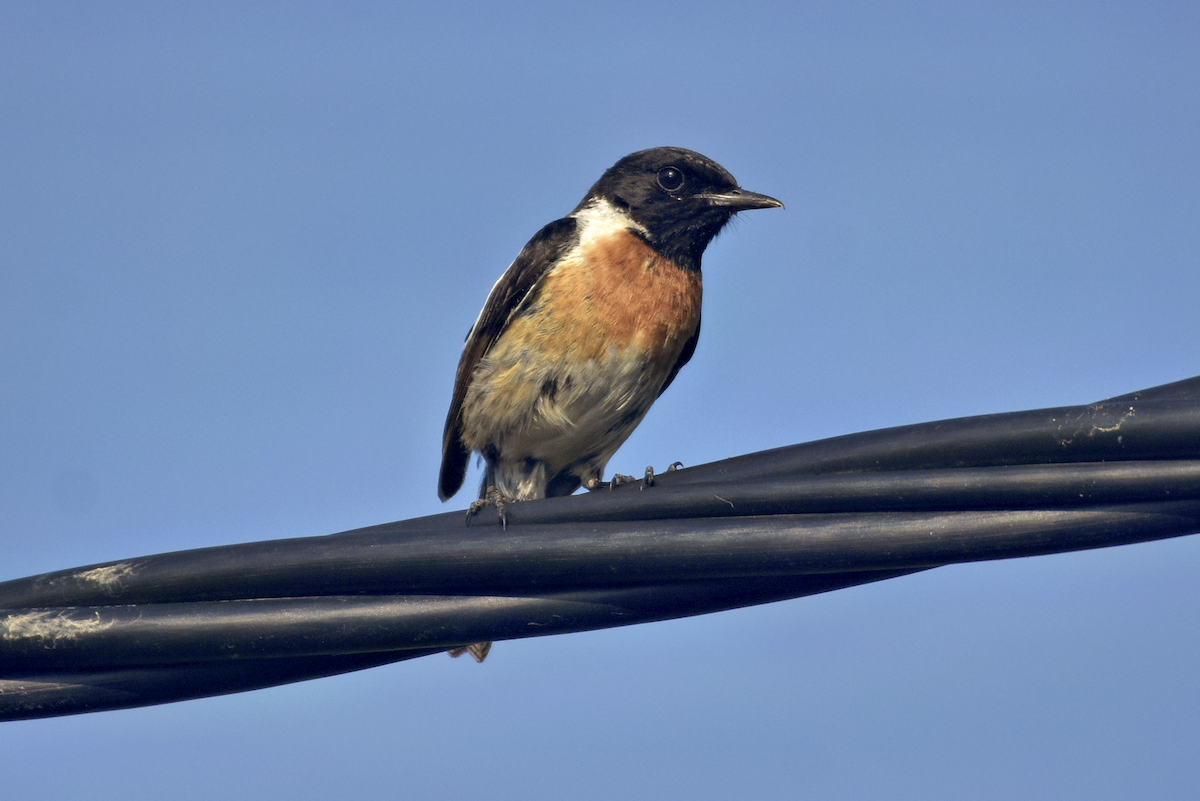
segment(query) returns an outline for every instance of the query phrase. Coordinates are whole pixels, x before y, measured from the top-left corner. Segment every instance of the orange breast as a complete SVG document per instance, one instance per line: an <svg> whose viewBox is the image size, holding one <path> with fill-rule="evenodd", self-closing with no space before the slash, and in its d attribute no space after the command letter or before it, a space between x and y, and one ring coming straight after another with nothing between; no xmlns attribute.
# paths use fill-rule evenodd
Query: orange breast
<svg viewBox="0 0 1200 801"><path fill-rule="evenodd" d="M631 232L626 231L591 242L581 249L578 258L564 262L545 278L537 306L553 310L553 316L534 313L528 321L556 340L556 348L566 343L573 359L605 361L614 351L621 354L631 348L641 353L658 367L669 370L700 320L702 288L700 274L675 267Z"/></svg>
<svg viewBox="0 0 1200 801"><path fill-rule="evenodd" d="M702 287L700 274L676 267L631 233L623 230L589 240L546 275L530 307L514 318L475 370L463 407L463 444L474 450L490 450L515 463L528 457L546 462L552 473L581 459L591 459L600 468L650 408L700 320Z"/></svg>

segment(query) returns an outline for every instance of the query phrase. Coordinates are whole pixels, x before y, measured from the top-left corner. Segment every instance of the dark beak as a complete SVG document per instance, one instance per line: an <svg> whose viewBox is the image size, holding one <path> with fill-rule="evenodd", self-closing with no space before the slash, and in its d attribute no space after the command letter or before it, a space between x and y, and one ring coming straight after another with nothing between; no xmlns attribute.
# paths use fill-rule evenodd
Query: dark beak
<svg viewBox="0 0 1200 801"><path fill-rule="evenodd" d="M781 207L785 207L782 202L766 195L748 191L739 188L722 193L699 195L699 197L708 201L711 205L721 207L735 211Z"/></svg>

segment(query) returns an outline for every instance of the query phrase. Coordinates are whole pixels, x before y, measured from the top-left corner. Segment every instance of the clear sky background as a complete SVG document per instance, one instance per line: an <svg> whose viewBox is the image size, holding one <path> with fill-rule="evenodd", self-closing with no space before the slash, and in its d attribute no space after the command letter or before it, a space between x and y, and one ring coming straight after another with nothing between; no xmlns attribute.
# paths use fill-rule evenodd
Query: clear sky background
<svg viewBox="0 0 1200 801"><path fill-rule="evenodd" d="M719 161L747 188L782 198L788 209L746 213L707 250L704 333L694 359L609 466L626 473L679 460L690 465L788 443L941 418L1083 403L1200 374L1200 13L1195 3L637 3L0 3L0 579L198 546L330 533L465 506L470 489L444 507L436 498L439 441L461 343L493 282L537 228L570 210L607 166L631 151L664 144L691 147ZM950 568L822 596L675 622L497 645L485 665L438 656L288 687L154 708L0 725L4 797L16 799L639 798L1195 798L1200 782L1200 537L1092 552Z"/></svg>

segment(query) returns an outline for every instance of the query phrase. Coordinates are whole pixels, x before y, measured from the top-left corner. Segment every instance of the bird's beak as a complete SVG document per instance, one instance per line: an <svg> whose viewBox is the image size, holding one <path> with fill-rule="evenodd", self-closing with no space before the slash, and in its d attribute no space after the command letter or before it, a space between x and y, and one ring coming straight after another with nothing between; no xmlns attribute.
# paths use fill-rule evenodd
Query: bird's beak
<svg viewBox="0 0 1200 801"><path fill-rule="evenodd" d="M748 191L741 188L722 193L699 195L699 197L705 199L712 205L721 207L735 211L781 207L785 207L782 202L766 195Z"/></svg>

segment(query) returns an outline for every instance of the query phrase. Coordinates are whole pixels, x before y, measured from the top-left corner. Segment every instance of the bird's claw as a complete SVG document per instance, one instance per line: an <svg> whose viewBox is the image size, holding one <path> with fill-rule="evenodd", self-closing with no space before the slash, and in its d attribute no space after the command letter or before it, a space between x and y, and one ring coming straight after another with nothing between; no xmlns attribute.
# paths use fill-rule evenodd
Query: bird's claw
<svg viewBox="0 0 1200 801"><path fill-rule="evenodd" d="M491 506L496 508L503 530L507 529L507 516L506 512L507 506L513 499L505 497L495 486L489 486L486 490L483 497L473 502L468 508L466 516L466 525L470 525L473 519L481 509ZM478 662L483 660L477 656Z"/></svg>
<svg viewBox="0 0 1200 801"><path fill-rule="evenodd" d="M584 487L590 491L610 490L623 485L635 482L640 480L641 484L640 489L654 486L656 474L652 466L647 466L644 476L641 480L634 476L616 473L611 481L604 481L599 478L593 478L584 483ZM665 472L670 473L683 467L683 462L676 461L669 465Z"/></svg>
<svg viewBox="0 0 1200 801"><path fill-rule="evenodd" d="M655 479L656 475L653 466L647 466L640 490L641 489L655 486ZM674 472L683 467L682 462L676 461L669 465L665 472L669 473Z"/></svg>
<svg viewBox="0 0 1200 801"><path fill-rule="evenodd" d="M617 487L637 480L634 476L616 473L611 481L605 481L600 478L592 478L585 482L584 486L587 490L592 491L611 490Z"/></svg>
<svg viewBox="0 0 1200 801"><path fill-rule="evenodd" d="M609 490L637 480L634 476L616 473L609 484Z"/></svg>

